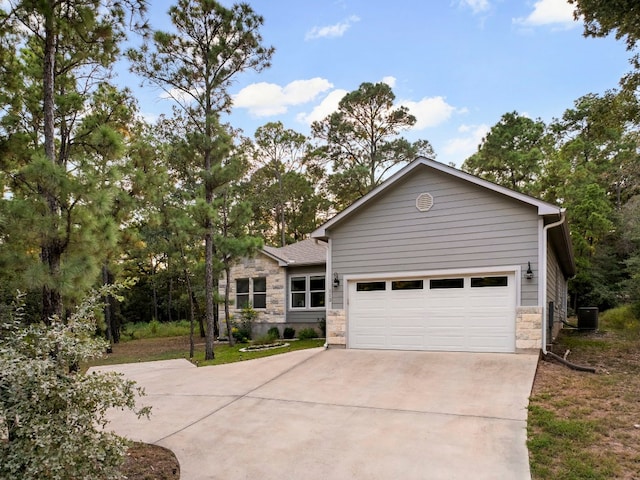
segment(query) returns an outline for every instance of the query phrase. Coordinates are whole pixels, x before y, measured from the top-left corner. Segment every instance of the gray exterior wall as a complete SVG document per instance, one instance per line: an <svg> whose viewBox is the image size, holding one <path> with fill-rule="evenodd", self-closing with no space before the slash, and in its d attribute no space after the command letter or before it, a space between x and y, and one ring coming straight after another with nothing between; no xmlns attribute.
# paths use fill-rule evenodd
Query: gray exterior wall
<svg viewBox="0 0 640 480"><path fill-rule="evenodd" d="M332 309L344 309L342 276L349 274L386 273L521 265L523 276L529 261L534 272L533 280L522 279L521 306L538 306L538 218L536 208L437 171L426 168L418 168L406 179L399 182L346 220L330 229L332 273L337 272L341 281L341 288L332 288ZM416 197L426 191L434 197L434 206L427 212L419 212L416 207Z"/></svg>
<svg viewBox="0 0 640 480"><path fill-rule="evenodd" d="M555 251L551 245L547 250L547 303L554 302L554 310L553 312L554 322L553 337L561 327L561 322L567 319L567 283L558 261Z"/></svg>

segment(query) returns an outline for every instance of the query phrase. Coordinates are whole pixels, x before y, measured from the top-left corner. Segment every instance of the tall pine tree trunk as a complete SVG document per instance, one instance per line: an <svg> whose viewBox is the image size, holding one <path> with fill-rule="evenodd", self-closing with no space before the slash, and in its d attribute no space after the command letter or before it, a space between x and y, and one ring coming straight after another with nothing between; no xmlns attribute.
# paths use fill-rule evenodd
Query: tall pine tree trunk
<svg viewBox="0 0 640 480"><path fill-rule="evenodd" d="M190 344L189 357L190 359L194 357L195 344L194 343L194 316L195 308L194 297L191 284L190 276L188 271L185 267L184 271L185 279L187 287L187 291L189 298L189 302L190 308L189 312L190 332L190 339L189 337Z"/></svg>
<svg viewBox="0 0 640 480"><path fill-rule="evenodd" d="M109 342L110 346L114 343L113 337L112 322L113 314L111 306L112 305L108 294L104 300L104 310L105 330L106 340ZM109 285L110 283L109 273L107 263L105 262L102 267L103 286Z"/></svg>
<svg viewBox="0 0 640 480"><path fill-rule="evenodd" d="M205 302L206 324L205 351L205 360L210 360L214 359L214 352L213 348L215 331L214 304L214 275L213 264L214 260L213 253L214 249L213 242L213 222L211 218L211 213L209 210L205 224ZM212 207L214 194L213 181L211 177L212 165L212 157L211 147L206 149L204 157L205 181L205 202L210 209ZM207 136L207 141L212 142L212 138L213 134L210 117L210 110L208 110L206 130Z"/></svg>
<svg viewBox="0 0 640 480"><path fill-rule="evenodd" d="M61 264L62 246L58 234L60 215L59 203L53 192L47 190L45 186L39 185L39 191L47 205L47 214L50 218L50 231L41 239L41 260L49 277L43 286L42 311L42 318L46 324L49 320L54 315L62 316L63 307L60 291L58 285ZM54 1L48 0L45 17L45 40L43 56L43 103L44 125L44 144L46 157L53 165L57 164L55 148L55 70L56 38L54 14Z"/></svg>
<svg viewBox="0 0 640 480"><path fill-rule="evenodd" d="M234 346L234 339L232 333L232 327L231 323L229 307L230 301L230 267L227 262L225 266L225 273L226 277L225 292L224 304L225 312L225 319L228 337L230 346Z"/></svg>

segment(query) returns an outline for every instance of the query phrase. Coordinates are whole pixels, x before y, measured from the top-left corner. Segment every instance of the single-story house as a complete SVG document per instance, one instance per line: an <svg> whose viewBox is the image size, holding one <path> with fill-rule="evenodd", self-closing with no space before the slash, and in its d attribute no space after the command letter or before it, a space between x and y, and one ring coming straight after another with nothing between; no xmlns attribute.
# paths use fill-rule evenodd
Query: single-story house
<svg viewBox="0 0 640 480"><path fill-rule="evenodd" d="M253 326L253 338L265 334L272 327L277 327L282 335L285 327L294 328L297 332L305 328L313 328L321 335L321 326L326 321L326 298L328 285L325 278L327 250L325 242L311 239L307 239L296 243L279 248L266 246L251 257L244 257L230 269L230 279L231 314L236 318L240 318L243 308L250 304L259 315ZM220 281L220 292L224 293L226 278Z"/></svg>
<svg viewBox="0 0 640 480"><path fill-rule="evenodd" d="M546 349L554 330L567 315L567 283L576 271L565 211L557 206L492 183L430 159L418 158L400 170L379 186L312 232L311 239L327 243L326 282L327 345L347 348L493 352L513 352Z"/></svg>

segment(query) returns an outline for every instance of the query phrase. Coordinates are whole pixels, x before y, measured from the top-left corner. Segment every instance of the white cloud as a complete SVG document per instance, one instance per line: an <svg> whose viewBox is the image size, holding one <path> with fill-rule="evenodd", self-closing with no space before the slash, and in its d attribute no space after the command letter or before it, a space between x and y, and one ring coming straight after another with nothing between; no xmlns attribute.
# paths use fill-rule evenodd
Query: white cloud
<svg viewBox="0 0 640 480"><path fill-rule="evenodd" d="M474 14L477 14L489 10L490 4L488 0L460 0L459 4L464 7L468 7L472 10Z"/></svg>
<svg viewBox="0 0 640 480"><path fill-rule="evenodd" d="M349 91L341 89L336 89L331 92L323 99L321 103L314 108L310 113L301 113L296 116L298 122L309 125L313 122L322 120L337 110L340 101Z"/></svg>
<svg viewBox="0 0 640 480"><path fill-rule="evenodd" d="M296 80L283 87L277 84L262 82L252 84L244 88L233 97L234 107L249 109L250 114L260 117L287 113L288 107L313 101L317 96L333 87L329 81L319 77L306 80Z"/></svg>
<svg viewBox="0 0 640 480"><path fill-rule="evenodd" d="M382 78L382 82L387 84L388 85L392 88L394 88L396 84L397 80L395 77L391 76L386 76Z"/></svg>
<svg viewBox="0 0 640 480"><path fill-rule="evenodd" d="M435 126L444 122L449 119L456 109L447 103L444 98L440 96L434 97L426 97L417 102L406 100L400 102L401 105L407 107L412 115L416 117L416 123L413 127L414 130L421 130L426 128Z"/></svg>
<svg viewBox="0 0 640 480"><path fill-rule="evenodd" d="M462 124L458 129L459 136L448 140L443 147L443 152L448 156L458 158L461 164L467 158L477 151L479 145L490 130L489 126L485 124L475 125L466 125Z"/></svg>
<svg viewBox="0 0 640 480"><path fill-rule="evenodd" d="M361 19L354 14L346 19L336 24L322 27L315 26L305 34L305 40L311 40L321 38L334 38L343 36L352 25Z"/></svg>
<svg viewBox="0 0 640 480"><path fill-rule="evenodd" d="M517 18L513 20L514 23L526 26L533 27L554 24L554 25L561 24L565 26L573 26L578 24L574 20L573 13L575 7L566 0L539 0L535 2L533 11L526 17Z"/></svg>

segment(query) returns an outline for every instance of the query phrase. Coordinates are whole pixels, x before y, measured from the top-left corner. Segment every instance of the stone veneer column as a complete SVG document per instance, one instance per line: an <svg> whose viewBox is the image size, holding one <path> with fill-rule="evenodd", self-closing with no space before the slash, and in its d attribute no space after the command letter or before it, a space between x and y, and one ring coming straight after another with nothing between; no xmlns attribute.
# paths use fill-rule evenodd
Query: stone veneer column
<svg viewBox="0 0 640 480"><path fill-rule="evenodd" d="M518 307L516 313L516 351L523 350L540 350L542 347L542 307Z"/></svg>
<svg viewBox="0 0 640 480"><path fill-rule="evenodd" d="M346 347L346 311L343 309L333 309L327 310L326 323L326 327L327 345L334 346Z"/></svg>

